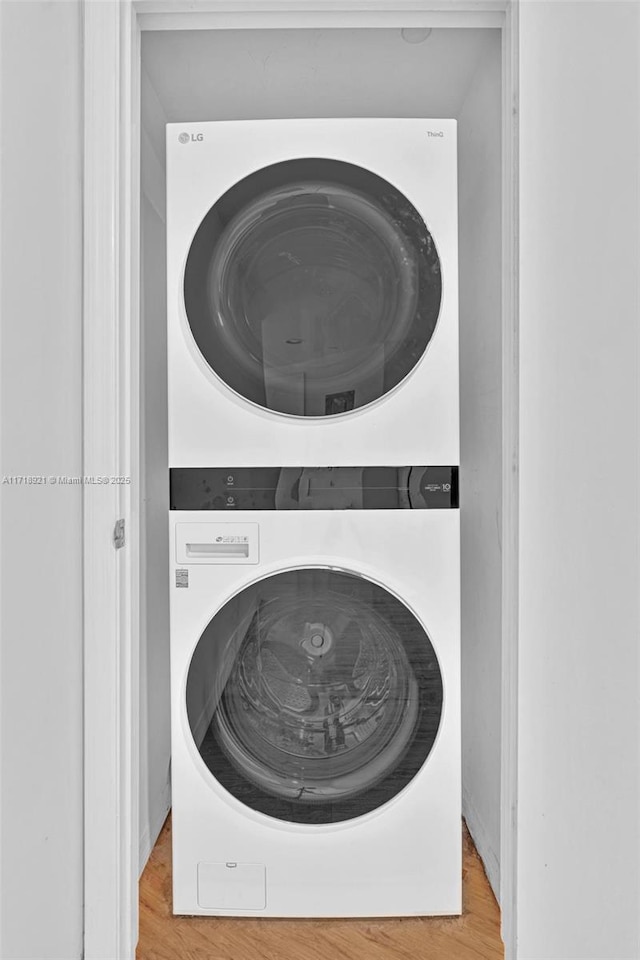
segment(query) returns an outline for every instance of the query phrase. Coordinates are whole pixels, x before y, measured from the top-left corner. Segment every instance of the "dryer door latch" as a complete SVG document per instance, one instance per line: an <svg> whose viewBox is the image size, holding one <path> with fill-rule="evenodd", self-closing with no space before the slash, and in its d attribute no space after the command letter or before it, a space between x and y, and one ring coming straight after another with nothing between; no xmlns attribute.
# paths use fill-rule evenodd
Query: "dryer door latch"
<svg viewBox="0 0 640 960"><path fill-rule="evenodd" d="M125 520L123 518L116 521L113 532L113 540L115 549L121 549L125 544Z"/></svg>

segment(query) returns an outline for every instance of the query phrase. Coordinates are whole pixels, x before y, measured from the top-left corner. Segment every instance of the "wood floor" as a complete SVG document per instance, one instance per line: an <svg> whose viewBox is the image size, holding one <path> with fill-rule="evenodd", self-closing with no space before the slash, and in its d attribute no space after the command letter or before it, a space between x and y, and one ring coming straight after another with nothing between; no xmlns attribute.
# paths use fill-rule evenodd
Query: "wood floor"
<svg viewBox="0 0 640 960"><path fill-rule="evenodd" d="M140 881L140 935L136 960L503 960L499 910L477 853L465 827L464 833L463 894L463 915L457 918L441 918L305 920L175 917L171 913L171 822L168 818Z"/></svg>

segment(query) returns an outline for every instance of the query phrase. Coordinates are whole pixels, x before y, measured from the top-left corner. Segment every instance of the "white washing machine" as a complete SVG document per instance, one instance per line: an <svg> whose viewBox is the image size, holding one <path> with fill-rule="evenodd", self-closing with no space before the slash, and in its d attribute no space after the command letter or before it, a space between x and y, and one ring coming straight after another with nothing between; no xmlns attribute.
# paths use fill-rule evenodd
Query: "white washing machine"
<svg viewBox="0 0 640 960"><path fill-rule="evenodd" d="M301 512L246 510L235 512L175 510L170 513L173 832L173 910L179 914L289 917L451 915L461 911L459 512L454 509L383 510L319 510L302 508Z"/></svg>
<svg viewBox="0 0 640 960"><path fill-rule="evenodd" d="M452 120L343 118L189 123L167 125L167 233L169 410L169 464L174 467L373 464L459 463L456 121Z"/></svg>

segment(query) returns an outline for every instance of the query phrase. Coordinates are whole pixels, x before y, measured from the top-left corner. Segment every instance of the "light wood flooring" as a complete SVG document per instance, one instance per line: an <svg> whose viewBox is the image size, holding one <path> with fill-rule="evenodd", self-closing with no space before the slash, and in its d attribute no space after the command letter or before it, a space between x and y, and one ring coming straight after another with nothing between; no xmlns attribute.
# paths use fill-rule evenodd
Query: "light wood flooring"
<svg viewBox="0 0 640 960"><path fill-rule="evenodd" d="M455 918L439 918L296 920L253 918L174 917L171 912L171 822L168 818L140 881L140 935L136 960L503 960L499 909L468 831L464 828L463 895L463 915Z"/></svg>

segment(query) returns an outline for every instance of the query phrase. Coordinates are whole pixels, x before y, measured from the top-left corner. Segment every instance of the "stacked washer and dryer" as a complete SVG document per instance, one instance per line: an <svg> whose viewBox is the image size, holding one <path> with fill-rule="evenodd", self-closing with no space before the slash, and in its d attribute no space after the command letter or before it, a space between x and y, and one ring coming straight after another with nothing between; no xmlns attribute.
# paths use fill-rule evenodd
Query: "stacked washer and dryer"
<svg viewBox="0 0 640 960"><path fill-rule="evenodd" d="M173 908L179 914L258 916L385 916L459 914L461 907L460 604L456 121L413 119L316 119L168 124L168 308L173 834Z"/></svg>

